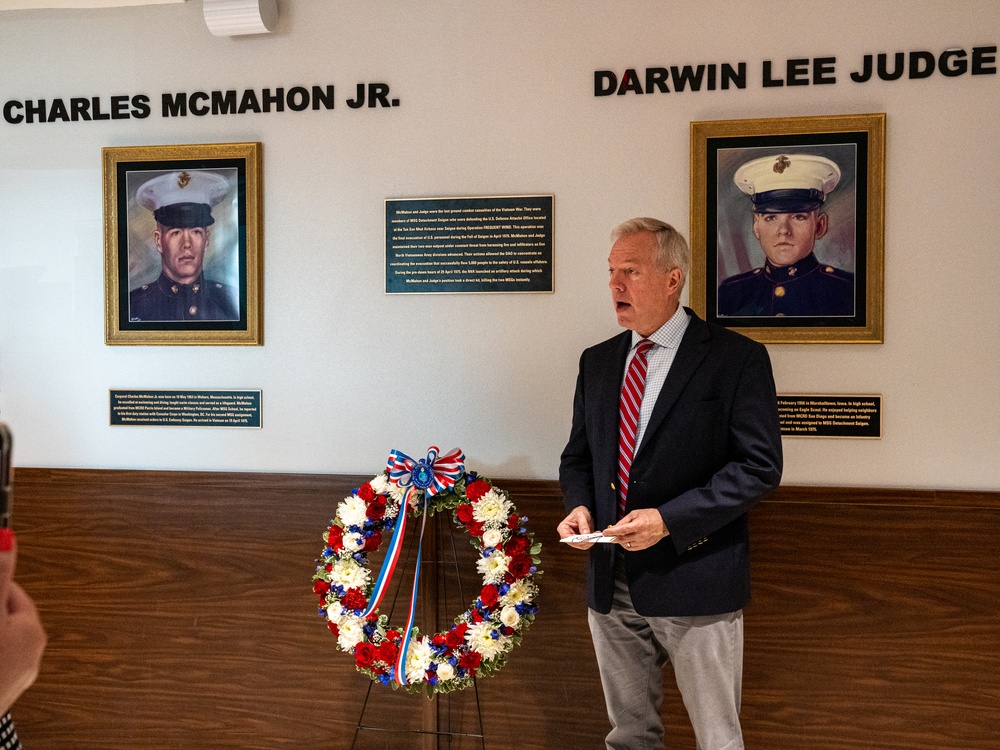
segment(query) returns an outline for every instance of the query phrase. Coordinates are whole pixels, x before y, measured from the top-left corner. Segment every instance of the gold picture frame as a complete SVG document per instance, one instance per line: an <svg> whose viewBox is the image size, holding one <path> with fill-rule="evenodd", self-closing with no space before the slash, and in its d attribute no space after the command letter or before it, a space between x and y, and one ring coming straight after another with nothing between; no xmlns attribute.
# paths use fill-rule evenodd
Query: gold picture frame
<svg viewBox="0 0 1000 750"><path fill-rule="evenodd" d="M263 253L262 146L261 142L185 145L110 147L102 149L105 255L105 343L111 345L263 345ZM171 234L195 234L196 240L167 241ZM162 224L161 220L191 228L187 233Z"/></svg>
<svg viewBox="0 0 1000 750"><path fill-rule="evenodd" d="M690 305L701 316L764 343L883 343L884 261L885 113L853 115L691 122L691 223L692 265L690 277ZM750 162L774 158L776 173L797 156L835 162L841 175L816 215L826 214L822 232L815 232L815 252L810 252L798 278L780 277L781 273L795 274L798 269L785 264L773 265L764 253L756 227L754 207L749 194L754 187L735 183L736 171ZM815 275L808 284L801 283L806 272L838 278L838 302L819 301Z"/></svg>

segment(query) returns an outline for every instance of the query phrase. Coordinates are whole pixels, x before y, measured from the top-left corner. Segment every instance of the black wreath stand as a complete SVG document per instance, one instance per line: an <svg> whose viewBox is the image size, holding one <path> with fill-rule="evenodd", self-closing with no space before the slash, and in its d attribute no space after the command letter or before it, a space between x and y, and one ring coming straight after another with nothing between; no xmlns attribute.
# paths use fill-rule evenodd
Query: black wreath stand
<svg viewBox="0 0 1000 750"><path fill-rule="evenodd" d="M422 750L461 750L486 747L478 685L474 679L473 688L449 693L440 693L431 698L407 693L401 688L395 691L369 682L350 748L354 750L413 747ZM445 510L427 518L422 550L416 622L422 633L436 633L448 627L457 613L464 611L475 596L470 584L463 587L462 570L470 571L477 577L474 554L460 554L458 544L464 543L470 553L474 552L467 539L457 540L450 512ZM391 584L392 599L388 617L392 623L396 612L405 617L416 558L420 519L410 519L405 548L405 565L398 565Z"/></svg>

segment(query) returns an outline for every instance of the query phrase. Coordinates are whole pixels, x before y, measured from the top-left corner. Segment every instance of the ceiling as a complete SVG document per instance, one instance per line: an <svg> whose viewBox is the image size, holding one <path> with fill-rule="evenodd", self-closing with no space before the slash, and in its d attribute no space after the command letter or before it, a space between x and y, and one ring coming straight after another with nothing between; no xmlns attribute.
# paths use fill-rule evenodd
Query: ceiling
<svg viewBox="0 0 1000 750"><path fill-rule="evenodd" d="M0 10L45 9L77 9L111 7L122 7L185 2L188 0L0 0Z"/></svg>

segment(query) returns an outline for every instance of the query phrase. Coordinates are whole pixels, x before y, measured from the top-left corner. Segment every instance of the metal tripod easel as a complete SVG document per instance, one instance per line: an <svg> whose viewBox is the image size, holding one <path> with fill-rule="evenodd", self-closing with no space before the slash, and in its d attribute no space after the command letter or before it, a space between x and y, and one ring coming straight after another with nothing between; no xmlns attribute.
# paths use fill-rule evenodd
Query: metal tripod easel
<svg viewBox="0 0 1000 750"><path fill-rule="evenodd" d="M373 695L374 682L369 683L350 747L353 750L418 748L422 750L463 750L474 747L486 749L478 684L474 680L472 689L438 694L431 699L398 691L377 690ZM463 611L469 604L463 589L458 549L456 545L455 528L447 511L441 511L427 519L421 558L417 623L423 632L438 632L448 625L457 612ZM404 564L398 567L393 582L392 603L388 614L391 622L401 590L408 591L416 558L418 533L407 537ZM399 725L398 719L409 720L409 725ZM413 715L420 707L419 717Z"/></svg>

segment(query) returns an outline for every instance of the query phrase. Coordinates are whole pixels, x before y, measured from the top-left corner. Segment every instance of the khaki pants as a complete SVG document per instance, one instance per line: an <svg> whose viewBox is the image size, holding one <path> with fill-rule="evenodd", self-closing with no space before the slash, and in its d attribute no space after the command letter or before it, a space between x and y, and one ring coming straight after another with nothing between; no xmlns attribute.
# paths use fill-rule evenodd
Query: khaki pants
<svg viewBox="0 0 1000 750"><path fill-rule="evenodd" d="M590 610L588 616L612 729L606 739L607 750L651 750L664 747L661 715L663 668L668 660L672 663L676 681L695 732L698 750L744 750L739 720L742 677L743 624L742 611L708 617L642 617L633 609L624 575L618 575L612 610L606 616Z"/></svg>

